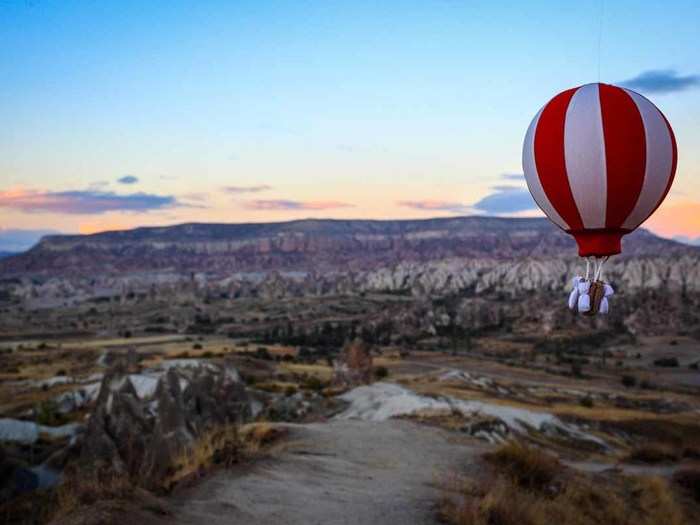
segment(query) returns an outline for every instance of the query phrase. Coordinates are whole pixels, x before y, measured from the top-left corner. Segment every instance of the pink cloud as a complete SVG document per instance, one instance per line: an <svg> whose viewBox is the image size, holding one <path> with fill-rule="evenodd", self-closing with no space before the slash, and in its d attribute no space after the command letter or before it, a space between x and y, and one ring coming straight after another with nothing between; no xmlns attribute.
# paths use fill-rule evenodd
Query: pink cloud
<svg viewBox="0 0 700 525"><path fill-rule="evenodd" d="M91 189L55 192L24 189L13 189L5 191L0 191L0 207L13 209L25 212L43 212L73 214L98 214L115 211L147 212L153 210L184 206L173 195L160 195L143 193L119 194Z"/></svg>

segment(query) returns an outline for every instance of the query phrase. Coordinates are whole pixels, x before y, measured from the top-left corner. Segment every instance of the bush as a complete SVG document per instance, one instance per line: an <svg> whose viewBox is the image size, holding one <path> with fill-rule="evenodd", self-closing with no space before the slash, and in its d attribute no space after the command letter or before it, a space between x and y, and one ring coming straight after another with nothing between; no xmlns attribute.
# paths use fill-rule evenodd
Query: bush
<svg viewBox="0 0 700 525"><path fill-rule="evenodd" d="M496 466L499 471L507 476L517 485L532 490L544 490L553 480L562 467L556 458L535 448L512 441L502 446L494 452L485 454L484 458L490 463Z"/></svg>
<svg viewBox="0 0 700 525"><path fill-rule="evenodd" d="M678 367L680 363L676 357L669 357L665 358L660 358L653 361L653 364L658 367Z"/></svg>
<svg viewBox="0 0 700 525"><path fill-rule="evenodd" d="M623 386L630 388L636 386L637 382L637 378L635 376L626 374L622 376L621 381Z"/></svg>
<svg viewBox="0 0 700 525"><path fill-rule="evenodd" d="M385 367L384 366L380 366L375 369L374 374L376 378L380 380L386 378L389 374L389 370Z"/></svg>
<svg viewBox="0 0 700 525"><path fill-rule="evenodd" d="M202 344L198 343L196 343L192 345L192 349L195 350L201 350L203 348Z"/></svg>
<svg viewBox="0 0 700 525"><path fill-rule="evenodd" d="M580 402L581 406L588 408L593 408L594 406L594 401L592 397L590 396L586 396L582 398L581 397Z"/></svg>
<svg viewBox="0 0 700 525"><path fill-rule="evenodd" d="M582 368L580 364L578 363L572 363L571 366L571 373L572 377L577 378L583 378Z"/></svg>
<svg viewBox="0 0 700 525"><path fill-rule="evenodd" d="M48 426L52 426L60 424L64 422L65 418L58 410L57 404L51 400L47 400L38 404L35 408L35 421L39 424Z"/></svg>
<svg viewBox="0 0 700 525"><path fill-rule="evenodd" d="M691 496L696 501L700 503L700 467L688 467L676 471L673 476L673 481Z"/></svg>
<svg viewBox="0 0 700 525"><path fill-rule="evenodd" d="M655 463L679 461L681 453L673 447L662 443L649 443L637 447L632 450L627 457L627 461L653 464Z"/></svg>
<svg viewBox="0 0 700 525"><path fill-rule="evenodd" d="M689 512L687 517L666 481L657 477L636 477L618 476L614 479L575 472L559 464L559 469L553 483L544 484L545 492L534 491L518 482L509 471L488 473L476 482L466 477L457 477L447 487L446 497L440 508L441 521L454 525L626 525L632 524L645 525L682 525L694 523ZM522 451L518 451L515 456L520 457ZM541 456L548 456L536 451Z"/></svg>
<svg viewBox="0 0 700 525"><path fill-rule="evenodd" d="M255 357L259 359L269 360L273 360L272 356L266 347L258 347L258 348L255 353Z"/></svg>
<svg viewBox="0 0 700 525"><path fill-rule="evenodd" d="M303 387L304 389L316 391L321 391L325 386L324 382L320 380L317 376L311 376L304 380Z"/></svg>

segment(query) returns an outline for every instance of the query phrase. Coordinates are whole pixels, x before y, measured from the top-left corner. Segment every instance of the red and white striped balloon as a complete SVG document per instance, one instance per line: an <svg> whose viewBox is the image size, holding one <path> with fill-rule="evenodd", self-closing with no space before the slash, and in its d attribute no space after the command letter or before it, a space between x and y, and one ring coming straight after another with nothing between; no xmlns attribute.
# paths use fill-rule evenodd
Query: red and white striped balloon
<svg viewBox="0 0 700 525"><path fill-rule="evenodd" d="M559 93L538 112L526 133L523 150L523 167L529 189L538 205L555 224L575 237L579 248L579 255L600 257L620 253L622 236L634 230L652 214L665 198L673 182L677 160L677 150L673 131L663 114L645 97L627 89L605 84L588 84Z"/></svg>

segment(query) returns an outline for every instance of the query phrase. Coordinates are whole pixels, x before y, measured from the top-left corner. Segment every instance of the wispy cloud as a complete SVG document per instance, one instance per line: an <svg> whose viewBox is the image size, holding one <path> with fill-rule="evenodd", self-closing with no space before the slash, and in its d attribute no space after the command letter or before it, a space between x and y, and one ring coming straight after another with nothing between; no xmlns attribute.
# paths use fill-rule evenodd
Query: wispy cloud
<svg viewBox="0 0 700 525"><path fill-rule="evenodd" d="M131 175L125 175L125 176L118 178L117 181L118 183L126 185L130 185L135 184L139 182L139 178L135 176Z"/></svg>
<svg viewBox="0 0 700 525"><path fill-rule="evenodd" d="M494 193L490 194L473 204L474 209L490 214L503 214L520 212L535 209L536 205L528 190L517 187L509 186L497 186L493 188Z"/></svg>
<svg viewBox="0 0 700 525"><path fill-rule="evenodd" d="M45 229L4 229L0 228L0 251L19 252L27 250L35 244L42 237L46 235L61 233L55 230Z"/></svg>
<svg viewBox="0 0 700 525"><path fill-rule="evenodd" d="M518 173L503 173L505 174L501 174L501 178L505 180L512 181L525 181L524 174Z"/></svg>
<svg viewBox="0 0 700 525"><path fill-rule="evenodd" d="M191 192L189 193L181 194L180 197L182 199L200 202L208 201L209 196L207 193L201 192Z"/></svg>
<svg viewBox="0 0 700 525"><path fill-rule="evenodd" d="M353 205L346 203L335 201L299 201L279 199L275 200L256 200L245 202L245 208L253 210L322 210L331 209L352 207Z"/></svg>
<svg viewBox="0 0 700 525"><path fill-rule="evenodd" d="M667 93L676 92L700 86L700 76L696 75L688 75L684 76L680 75L674 70L651 70L640 73L638 76L624 81L620 83L621 85L644 92L651 93Z"/></svg>
<svg viewBox="0 0 700 525"><path fill-rule="evenodd" d="M25 212L45 212L75 214L98 214L115 211L143 212L180 206L189 206L179 202L173 195L161 195L142 193L143 192L122 195L112 192L89 190L79 190L56 192L20 189L14 190L0 191L0 207L18 210Z"/></svg>
<svg viewBox="0 0 700 525"><path fill-rule="evenodd" d="M470 207L464 204L457 202L434 200L409 200L407 201L399 201L396 203L400 206L425 211L447 211L455 213L468 213L472 211Z"/></svg>
<svg viewBox="0 0 700 525"><path fill-rule="evenodd" d="M253 186L227 186L223 187L223 191L234 194L257 193L267 191L273 189L267 185L255 185Z"/></svg>

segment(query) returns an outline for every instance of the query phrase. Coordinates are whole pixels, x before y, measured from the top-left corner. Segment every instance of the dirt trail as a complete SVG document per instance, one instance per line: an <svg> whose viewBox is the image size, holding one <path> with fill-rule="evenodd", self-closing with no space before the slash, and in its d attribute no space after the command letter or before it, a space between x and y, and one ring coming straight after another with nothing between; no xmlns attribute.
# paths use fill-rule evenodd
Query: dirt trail
<svg viewBox="0 0 700 525"><path fill-rule="evenodd" d="M435 505L441 495L436 483L446 472L468 468L479 449L472 446L463 446L447 433L442 430L399 420L377 423L350 420L306 425L290 425L289 446L276 457L256 463L246 472L227 471L219 473L178 497L175 506L176 523L193 525L248 524L332 525L377 524L407 525L436 523Z"/></svg>

